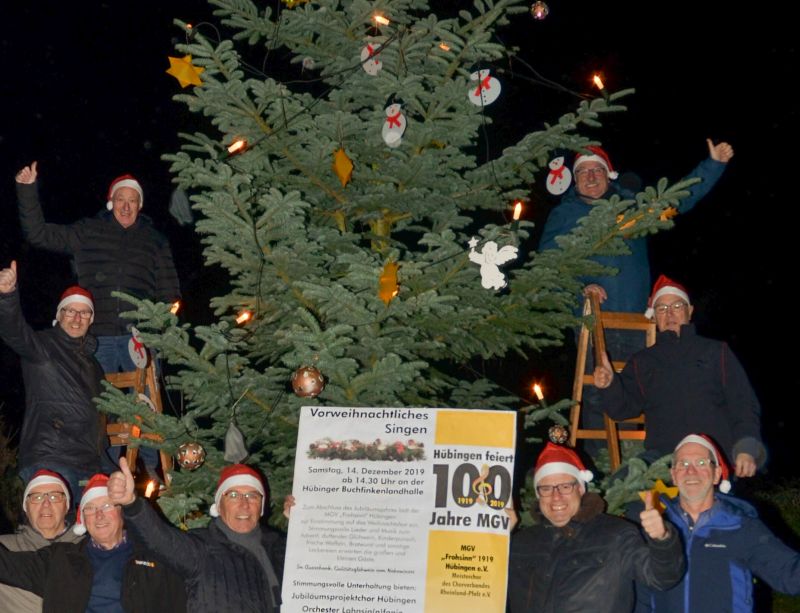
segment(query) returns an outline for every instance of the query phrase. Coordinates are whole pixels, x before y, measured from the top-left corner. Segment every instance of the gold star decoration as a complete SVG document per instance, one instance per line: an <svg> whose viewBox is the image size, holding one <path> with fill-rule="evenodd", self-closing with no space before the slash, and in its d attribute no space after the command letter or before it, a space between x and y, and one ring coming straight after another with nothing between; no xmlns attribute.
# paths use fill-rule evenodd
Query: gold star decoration
<svg viewBox="0 0 800 613"><path fill-rule="evenodd" d="M678 496L678 487L667 487L662 480L658 478L652 490L640 491L638 494L642 501L646 503L646 496L652 492L654 502L654 506L660 513L664 513L665 507L659 498L659 494L663 494L670 499L674 498Z"/></svg>
<svg viewBox="0 0 800 613"><path fill-rule="evenodd" d="M678 212L676 208L670 206L663 211L659 217L660 221L665 221L674 217L677 216Z"/></svg>
<svg viewBox="0 0 800 613"><path fill-rule="evenodd" d="M199 75L206 70L201 67L197 67L192 64L192 55L187 55L182 58L168 56L170 67L166 72L178 80L183 89L191 85L201 86L202 82Z"/></svg>
<svg viewBox="0 0 800 613"><path fill-rule="evenodd" d="M399 268L399 264L395 262L389 261L385 265L379 279L379 288L378 295L383 302L388 306L391 301L399 292L397 274Z"/></svg>
<svg viewBox="0 0 800 613"><path fill-rule="evenodd" d="M333 160L332 169L339 179L344 188L350 181L352 176L353 166L352 160L347 155L343 148L338 148L333 155Z"/></svg>

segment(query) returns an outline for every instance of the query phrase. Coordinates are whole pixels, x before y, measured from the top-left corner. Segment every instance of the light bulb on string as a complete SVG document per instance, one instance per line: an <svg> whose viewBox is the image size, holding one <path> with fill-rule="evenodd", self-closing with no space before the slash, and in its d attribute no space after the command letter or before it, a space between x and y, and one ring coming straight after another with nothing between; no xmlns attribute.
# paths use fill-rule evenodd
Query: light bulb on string
<svg viewBox="0 0 800 613"><path fill-rule="evenodd" d="M175 300L177 301L173 302L170 308L170 313L174 315L177 314L180 309L182 305L180 300Z"/></svg>
<svg viewBox="0 0 800 613"><path fill-rule="evenodd" d="M247 150L248 143L245 138L239 137L234 140L227 148L228 153L232 156L242 153Z"/></svg>
<svg viewBox="0 0 800 613"><path fill-rule="evenodd" d="M592 81L594 85L599 91L604 99L604 100L609 101L609 95L606 89L603 81L599 73L595 73L592 78Z"/></svg>
<svg viewBox="0 0 800 613"><path fill-rule="evenodd" d="M252 314L249 310L245 310L238 315L235 320L238 325L242 325L251 320L252 318Z"/></svg>
<svg viewBox="0 0 800 613"><path fill-rule="evenodd" d="M513 220L511 226L511 231L516 231L519 226L519 220L522 212L523 204L521 200L516 200L514 204L513 215Z"/></svg>
<svg viewBox="0 0 800 613"><path fill-rule="evenodd" d="M380 13L376 13L372 15L372 20L376 27L388 26L391 23L389 19Z"/></svg>
<svg viewBox="0 0 800 613"><path fill-rule="evenodd" d="M533 389L534 394L539 401L539 402L543 402L544 396L542 388L537 382L536 384L534 384L532 389Z"/></svg>

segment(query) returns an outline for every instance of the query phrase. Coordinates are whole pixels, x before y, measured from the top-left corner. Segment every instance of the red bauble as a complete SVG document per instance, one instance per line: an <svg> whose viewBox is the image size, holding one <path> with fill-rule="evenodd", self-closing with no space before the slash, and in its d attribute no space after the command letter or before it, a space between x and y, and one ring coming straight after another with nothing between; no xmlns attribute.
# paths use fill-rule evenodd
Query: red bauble
<svg viewBox="0 0 800 613"><path fill-rule="evenodd" d="M295 394L300 397L315 397L321 393L325 386L325 379L317 368L310 366L302 366L295 371L291 378L292 386Z"/></svg>

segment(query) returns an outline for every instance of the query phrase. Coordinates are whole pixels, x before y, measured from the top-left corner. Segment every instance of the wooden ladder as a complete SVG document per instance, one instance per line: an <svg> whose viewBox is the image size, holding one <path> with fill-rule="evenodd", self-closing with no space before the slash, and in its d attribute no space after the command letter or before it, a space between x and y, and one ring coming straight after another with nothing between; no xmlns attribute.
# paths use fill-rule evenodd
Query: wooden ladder
<svg viewBox="0 0 800 613"><path fill-rule="evenodd" d="M154 361L151 357L146 368L138 368L133 371L106 374L105 378L115 387L121 389L133 389L136 394L146 394L152 402L158 413L163 412L160 388L156 374ZM129 466L134 470L139 448L130 446L129 442L133 439L142 439L156 441L162 441L161 435L154 433L142 433L138 425L130 423L118 422L107 425L106 431L112 446L123 446L127 445L126 456ZM160 462L166 485L169 485L170 475L172 468L172 457L163 450L159 450Z"/></svg>
<svg viewBox="0 0 800 613"><path fill-rule="evenodd" d="M578 439L607 440L612 473L620 466L621 461L620 440L644 440L646 433L644 425L644 415L619 422L611 419L604 412L604 429L585 429L580 427L580 417L584 385L594 385L593 374L585 373L591 335L592 344L595 357L595 363L599 363L599 356L606 352L604 329L638 330L644 333L646 347L653 346L656 338L656 324L639 313L615 312L604 312L600 309L599 298L591 293L584 306L584 315L594 314L594 325L592 331L584 324L581 328L577 345L577 355L573 385L572 398L575 402L570 414L570 446L575 447ZM625 367L625 361L612 361L612 367L617 374ZM637 424L636 429L619 429L617 423Z"/></svg>

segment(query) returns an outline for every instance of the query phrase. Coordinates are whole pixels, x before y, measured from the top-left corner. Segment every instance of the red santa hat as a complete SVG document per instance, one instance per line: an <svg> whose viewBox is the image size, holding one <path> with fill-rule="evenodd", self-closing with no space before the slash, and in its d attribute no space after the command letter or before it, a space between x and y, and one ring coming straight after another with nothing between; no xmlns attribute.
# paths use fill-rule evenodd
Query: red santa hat
<svg viewBox="0 0 800 613"><path fill-rule="evenodd" d="M56 319L51 323L54 327L57 323L58 313L70 303L79 303L88 306L92 312L90 323L94 321L94 312L93 297L90 291L77 285L75 285L66 289L62 294L56 310Z"/></svg>
<svg viewBox="0 0 800 613"><path fill-rule="evenodd" d="M91 501L100 497L108 496L108 490L107 485L109 478L107 475L97 473L91 477L84 489L80 502L75 524L73 527L73 532L78 535L82 535L86 533L86 528L84 522L84 507Z"/></svg>
<svg viewBox="0 0 800 613"><path fill-rule="evenodd" d="M711 454L713 460L721 470L721 480L719 484L719 488L722 493L729 493L731 489L731 484L729 480L730 470L723 456L720 454L716 445L711 438L706 435L690 434L682 439L675 448L673 455L684 445L688 443L695 443L700 445L707 449Z"/></svg>
<svg viewBox="0 0 800 613"><path fill-rule="evenodd" d="M662 274L658 278L652 289L651 295L648 301L648 306L644 316L651 320L654 315L654 306L657 299L661 296L667 294L674 294L685 300L687 304L691 305L690 299L686 288L682 285L670 279L666 276Z"/></svg>
<svg viewBox="0 0 800 613"><path fill-rule="evenodd" d="M575 451L570 448L548 442L544 449L539 456L534 471L534 489L542 478L555 474L567 474L586 485L594 478L592 472L587 470Z"/></svg>
<svg viewBox="0 0 800 613"><path fill-rule="evenodd" d="M584 148L590 152L589 154L583 153L577 154L573 165L573 175L580 164L588 162L598 162L605 168L609 179L613 180L618 178L618 173L614 171L608 154L599 146L589 145Z"/></svg>
<svg viewBox="0 0 800 613"><path fill-rule="evenodd" d="M27 499L32 489L41 485L55 485L61 488L66 496L67 508L69 508L71 498L69 488L62 476L55 472L45 469L41 469L36 472L25 487L23 498L23 511L27 512Z"/></svg>
<svg viewBox="0 0 800 613"><path fill-rule="evenodd" d="M233 464L224 468L221 472L215 495L215 502L210 508L209 512L212 517L219 517L219 506L223 495L230 489L237 486L250 486L262 494L261 514L263 516L266 496L266 492L264 484L259 474L252 468L243 464Z"/></svg>
<svg viewBox="0 0 800 613"><path fill-rule="evenodd" d="M109 187L107 199L107 210L113 210L113 197L115 192L119 189L125 187L131 188L138 192L140 201L139 202L139 208L143 208L143 190L139 182L131 174L125 174L114 179L111 183Z"/></svg>

